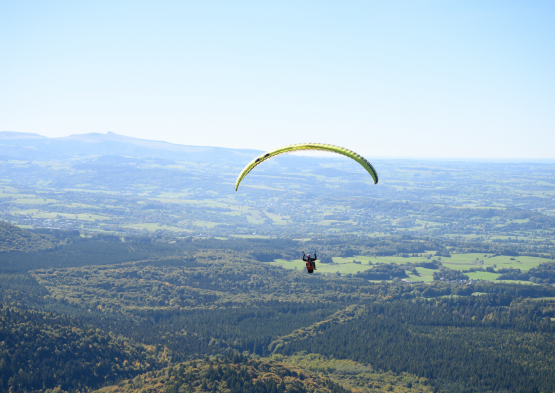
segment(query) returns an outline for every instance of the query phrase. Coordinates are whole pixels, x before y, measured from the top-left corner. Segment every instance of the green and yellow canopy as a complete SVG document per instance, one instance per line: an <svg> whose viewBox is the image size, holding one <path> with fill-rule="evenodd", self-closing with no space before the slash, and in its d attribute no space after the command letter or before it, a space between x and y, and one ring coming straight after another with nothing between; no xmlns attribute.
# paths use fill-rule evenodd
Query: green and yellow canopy
<svg viewBox="0 0 555 393"><path fill-rule="evenodd" d="M378 182L378 174L374 168L365 158L350 150L334 145L314 143L305 143L303 144L297 144L284 146L261 155L249 163L242 171L238 177L235 186L236 192L242 180L257 166L263 162L278 155L303 150L319 150L332 152L346 156L354 160L364 167L372 177L376 185Z"/></svg>

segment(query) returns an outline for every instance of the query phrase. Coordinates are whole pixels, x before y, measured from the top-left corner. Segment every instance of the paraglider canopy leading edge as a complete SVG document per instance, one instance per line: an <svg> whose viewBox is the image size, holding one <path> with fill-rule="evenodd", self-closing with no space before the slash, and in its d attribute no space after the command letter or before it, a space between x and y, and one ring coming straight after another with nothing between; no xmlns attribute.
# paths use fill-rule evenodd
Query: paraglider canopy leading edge
<svg viewBox="0 0 555 393"><path fill-rule="evenodd" d="M372 177L376 185L378 182L378 174L374 168L365 158L350 150L334 145L314 143L306 143L302 144L297 144L284 146L274 150L269 151L253 160L244 168L238 177L235 186L236 192L242 180L257 166L263 162L278 155L303 150L320 150L332 152L346 156L354 160L364 167Z"/></svg>

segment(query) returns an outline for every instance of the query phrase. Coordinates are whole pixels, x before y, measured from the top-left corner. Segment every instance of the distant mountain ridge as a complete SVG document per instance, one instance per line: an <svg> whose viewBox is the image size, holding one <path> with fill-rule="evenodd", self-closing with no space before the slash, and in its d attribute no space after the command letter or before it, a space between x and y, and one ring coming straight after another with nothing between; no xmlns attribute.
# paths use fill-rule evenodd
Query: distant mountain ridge
<svg viewBox="0 0 555 393"><path fill-rule="evenodd" d="M238 159L242 162L261 153L260 151L248 149L233 149L217 147L180 145L161 141L146 140L120 135L110 132L106 134L96 133L78 134L57 138L48 138L38 134L4 131L0 133L0 158L8 158L24 160L38 160L67 159L72 157L113 155L142 157L161 158L177 160L196 160L207 161L206 156L215 161L234 161Z"/></svg>
<svg viewBox="0 0 555 393"><path fill-rule="evenodd" d="M105 134L99 133L76 134L64 137L50 138L38 134L7 131L0 131L0 161L12 160L37 161L84 159L90 164L122 163L123 157L146 159L163 160L164 165L172 164L172 161L191 162L215 169L229 168L236 172L264 151L249 149L235 149L220 147L180 145L162 141L147 140L125 136L110 132ZM263 172L285 172L296 173L301 169L319 175L330 177L344 177L350 175L349 170L343 171L332 167L342 160L347 161L357 176L362 169L353 161L342 156L332 157L306 156L288 154L274 158L255 172L255 176Z"/></svg>

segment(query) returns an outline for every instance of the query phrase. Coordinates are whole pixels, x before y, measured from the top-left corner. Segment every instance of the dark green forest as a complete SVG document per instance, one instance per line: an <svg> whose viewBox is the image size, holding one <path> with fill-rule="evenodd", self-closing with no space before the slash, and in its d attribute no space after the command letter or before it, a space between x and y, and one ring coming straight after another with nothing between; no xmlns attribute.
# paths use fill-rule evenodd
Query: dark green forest
<svg viewBox="0 0 555 393"><path fill-rule="evenodd" d="M398 373L406 372L430 379L439 390L447 392L472 391L496 391L547 392L555 390L555 378L553 371L555 330L551 319L555 310L552 302L529 302L517 303L508 296L486 295L466 298L449 298L413 301L401 301L370 305L367 315L349 323L330 327L320 334L305 340L296 340L279 349L286 356L303 350L341 359L349 359Z"/></svg>

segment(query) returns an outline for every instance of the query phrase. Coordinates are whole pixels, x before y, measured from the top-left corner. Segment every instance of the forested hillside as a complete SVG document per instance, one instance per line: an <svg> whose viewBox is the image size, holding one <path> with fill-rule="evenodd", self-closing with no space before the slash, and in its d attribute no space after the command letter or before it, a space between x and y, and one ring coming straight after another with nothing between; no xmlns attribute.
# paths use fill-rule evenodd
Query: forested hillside
<svg viewBox="0 0 555 393"><path fill-rule="evenodd" d="M297 367L265 359L261 360L253 359L235 353L222 358L210 359L177 364L170 368L138 377L132 380L124 381L117 386L104 388L97 392L102 393L160 391L171 393L198 391L240 393L244 392L253 393L265 393L269 392L282 393L290 392L301 393L347 393L352 391L343 387L339 383Z"/></svg>
<svg viewBox="0 0 555 393"><path fill-rule="evenodd" d="M55 246L55 239L51 236L35 234L3 221L0 221L0 253L20 251L21 252L41 251L53 249Z"/></svg>
<svg viewBox="0 0 555 393"><path fill-rule="evenodd" d="M41 391L58 387L65 391L74 391L97 387L126 378L132 377L142 372L159 368L168 363L165 355L157 347L138 344L128 339L114 336L70 317L51 313L45 313L0 306L0 391L5 392Z"/></svg>
<svg viewBox="0 0 555 393"><path fill-rule="evenodd" d="M122 386L137 390L142 384L158 389L207 387L218 389L230 385L255 389L278 389L281 384L261 386L261 378L245 379L234 371L211 379L202 373L190 380L158 372L163 365L176 366L182 362L221 356L237 351L245 356L241 363L264 357L305 369L348 389L364 391L407 390L467 391L486 392L516 388L522 391L548 391L555 386L550 371L555 362L552 355L555 330L555 288L547 284L525 285L475 280L438 280L421 283L396 281L403 273L411 278L426 271L445 273L444 257L397 257L405 263L378 263L367 265L366 274L383 275L391 280L369 281L365 275L309 275L300 269L288 269L255 260L256 250L276 250L269 241L247 241L189 240L173 243L161 243L136 239L122 240L100 237L73 241L54 251L6 254L0 277L0 294L4 308L4 357L11 374L4 382L4 389L14 386L15 391L40 390L61 385L63 390L74 391L127 380ZM45 370L49 382L39 388L39 374L29 372L30 367ZM531 269L532 274L551 269L548 262ZM129 380L147 369L158 373ZM48 371L53 360L63 372ZM24 367L20 359L32 356L33 362ZM89 264L96 257L105 264ZM358 370L355 378L348 369ZM45 353L36 359L35 353Z"/></svg>
<svg viewBox="0 0 555 393"><path fill-rule="evenodd" d="M517 303L510 296L496 295L484 295L465 298L440 298L434 300L375 303L368 308L368 312L348 323L331 325L311 335L298 334L296 339L286 341L276 347L276 351L289 356L300 351L319 354L338 359L349 359L396 373L406 372L433 380L440 391L457 392L473 389L480 391L500 391L507 390L525 392L551 391L555 389L555 379L552 372L552 366L555 362L555 325L551 320L555 315L553 303L531 302Z"/></svg>

